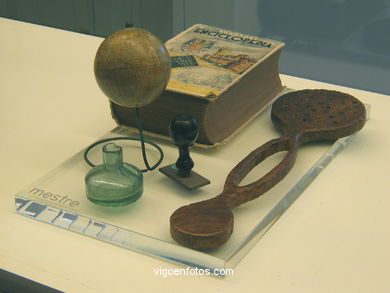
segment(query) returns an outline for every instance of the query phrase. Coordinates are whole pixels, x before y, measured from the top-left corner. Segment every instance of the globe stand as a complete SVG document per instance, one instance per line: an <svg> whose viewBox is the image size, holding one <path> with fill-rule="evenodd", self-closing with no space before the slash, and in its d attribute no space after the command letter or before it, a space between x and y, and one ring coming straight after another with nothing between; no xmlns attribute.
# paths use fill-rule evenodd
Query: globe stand
<svg viewBox="0 0 390 293"><path fill-rule="evenodd" d="M158 167L164 158L163 150L155 143L144 139L141 119L138 108L136 108L136 117L139 133L139 138L129 137L120 137L108 138L100 140L87 147L83 154L84 160L93 168L85 175L86 194L87 198L96 205L115 207L124 206L133 203L139 199L143 192L143 172L151 171ZM111 142L119 140L133 140L141 142L142 155L146 168L142 170L133 165L123 161L123 148ZM95 147L103 143L107 143L102 147L103 160L103 164L97 166L90 161L87 154ZM148 161L145 144L149 144L159 151L160 157L158 161L151 167Z"/></svg>
<svg viewBox="0 0 390 293"><path fill-rule="evenodd" d="M110 35L102 42L97 51L94 63L94 71L96 80L99 87L112 103L129 108L135 108L137 125L139 133L139 138L126 137L105 139L97 142L88 147L84 153L84 159L93 169L86 175L85 180L88 199L97 204L113 206L118 206L132 203L141 196L143 188L142 172L152 171L159 166L163 159L163 152L158 145L144 138L139 108L150 103L160 96L166 87L170 77L171 66L168 51L159 39L146 30L135 28L128 22L125 28ZM99 144L118 140L136 140L141 142L142 155L146 168L142 170L128 163L123 163L122 148L114 144L106 144L103 148L103 165L96 166L88 158L89 151ZM159 150L160 157L157 163L150 167L146 152L146 143ZM117 150L118 155L110 154L110 150ZM131 194L134 189L135 195Z"/></svg>
<svg viewBox="0 0 390 293"><path fill-rule="evenodd" d="M136 141L140 141L141 143L142 154L146 169L141 169L142 172L152 171L158 167L161 163L163 161L164 155L163 151L160 146L153 142L144 138L142 124L140 115L139 108L135 108L136 115L137 125L139 133L139 138L129 137L116 137L103 139L96 142L87 147L83 154L84 159L89 166L93 167L97 166L89 160L88 156L89 152L97 146L103 143L106 143L114 141L125 140ZM151 145L153 147L158 150L160 157L158 161L151 167L147 159L146 148L145 144Z"/></svg>

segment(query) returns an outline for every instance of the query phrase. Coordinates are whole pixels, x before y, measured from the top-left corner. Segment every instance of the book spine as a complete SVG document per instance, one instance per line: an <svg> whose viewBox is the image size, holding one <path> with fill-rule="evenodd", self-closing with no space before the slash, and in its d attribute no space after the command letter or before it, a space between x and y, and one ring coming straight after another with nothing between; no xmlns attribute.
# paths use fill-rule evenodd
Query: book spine
<svg viewBox="0 0 390 293"><path fill-rule="evenodd" d="M169 91L166 90L159 98L150 104L139 109L142 121L143 128L147 131L152 133L156 133L166 138L169 138L169 124L173 117L181 113L193 115L198 120L199 126L199 135L197 143L206 144L206 145L211 143L208 138L204 128L204 118L205 110L210 102L206 99L202 99ZM111 110L112 116L118 125L133 128L137 128L135 109L124 107L111 102Z"/></svg>
<svg viewBox="0 0 390 293"><path fill-rule="evenodd" d="M205 135L210 145L211 144L219 143L231 138L242 126L246 124L260 113L276 96L283 88L278 72L278 66L281 50L279 49L272 54L269 58L265 59L261 65L256 67L249 73L242 77L240 82L234 84L229 90L224 92L215 102L210 103L206 109L204 123Z"/></svg>

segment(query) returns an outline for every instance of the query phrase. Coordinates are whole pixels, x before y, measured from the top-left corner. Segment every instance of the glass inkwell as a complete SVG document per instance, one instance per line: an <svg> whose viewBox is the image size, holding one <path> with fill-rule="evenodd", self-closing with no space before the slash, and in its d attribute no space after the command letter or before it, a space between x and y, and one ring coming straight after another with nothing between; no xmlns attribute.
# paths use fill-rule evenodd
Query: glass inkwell
<svg viewBox="0 0 390 293"><path fill-rule="evenodd" d="M143 172L151 171L158 167L163 159L163 151L157 144L144 138L139 108L150 103L161 95L169 80L171 67L169 54L163 43L148 31L138 28L134 28L131 23L127 23L125 28L110 35L102 42L95 56L94 67L95 78L99 87L112 103L129 108L134 108L136 117L139 134L139 138L127 137L117 137L100 140L89 146L84 153L84 158L87 164L93 167L85 176L86 192L87 198L93 203L104 206L123 206L134 202L141 197L143 190ZM112 141L133 140L140 141L143 158L146 168L142 170L135 166L123 161L123 148ZM102 147L103 159L103 165L96 165L89 160L88 153L99 144L107 143ZM160 158L152 167L148 163L145 144L149 144L159 151Z"/></svg>
<svg viewBox="0 0 390 293"><path fill-rule="evenodd" d="M88 172L85 178L86 186L86 191L88 199L94 203L99 205L110 206L120 206L129 204L139 199L143 191L143 176L141 171L136 167L123 161L122 147L117 145L114 143L109 143L103 146L103 165L96 166Z"/></svg>

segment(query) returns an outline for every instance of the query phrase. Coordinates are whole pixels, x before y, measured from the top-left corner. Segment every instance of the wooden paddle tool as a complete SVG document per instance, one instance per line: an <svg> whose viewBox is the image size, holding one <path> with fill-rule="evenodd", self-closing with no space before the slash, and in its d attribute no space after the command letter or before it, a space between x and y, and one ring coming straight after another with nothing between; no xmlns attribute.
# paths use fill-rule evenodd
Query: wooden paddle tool
<svg viewBox="0 0 390 293"><path fill-rule="evenodd" d="M294 165L296 159L298 146L307 142L326 140L333 140L350 135L361 129L365 123L366 113L364 105L357 99L347 94L339 92L319 89L320 90L305 90L287 93L281 97L272 105L271 118L275 126L284 134L279 138L271 140L253 151L232 169L227 178L222 193L214 198L184 206L176 210L170 217L170 229L172 237L181 245L200 250L218 247L228 240L233 230L234 217L231 209L256 198L263 194L284 178ZM288 151L283 160L259 180L244 186L238 186L246 175L256 166L270 156L280 151Z"/></svg>

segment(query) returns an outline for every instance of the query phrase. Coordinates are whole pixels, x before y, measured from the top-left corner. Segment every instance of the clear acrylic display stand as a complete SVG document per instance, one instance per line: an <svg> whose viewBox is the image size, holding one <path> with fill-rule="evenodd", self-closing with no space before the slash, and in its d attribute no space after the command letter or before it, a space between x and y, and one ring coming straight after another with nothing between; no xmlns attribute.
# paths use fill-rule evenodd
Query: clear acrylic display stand
<svg viewBox="0 0 390 293"><path fill-rule="evenodd" d="M78 153L37 181L15 194L16 210L21 215L107 242L148 255L183 264L202 268L219 269L235 266L283 213L328 164L351 140L351 136L340 139L333 143L311 143L300 147L296 163L286 178L269 191L257 199L234 209L235 224L233 234L226 244L216 249L202 252L180 246L170 236L169 217L178 208L184 205L213 197L222 192L225 179L230 170L251 151L269 140L281 136L274 128L270 120L270 109L267 109L248 125L228 144L217 149L208 149L192 148L191 155L195 163L194 170L210 180L211 184L195 191L188 191L157 171L144 173L144 193L138 201L125 207L102 207L89 202L85 195L84 175L91 169L83 159L83 151ZM284 157L285 153L279 153L270 157L249 173L242 184L247 184L260 178ZM143 169L139 141L117 142L123 146L124 160ZM157 141L164 150L165 158L161 167L176 161L178 154L177 149L169 142ZM118 127L104 137L123 136L137 137L137 133ZM90 154L90 160L101 165L101 147L96 147ZM158 153L151 148L147 151L150 161L157 160Z"/></svg>

